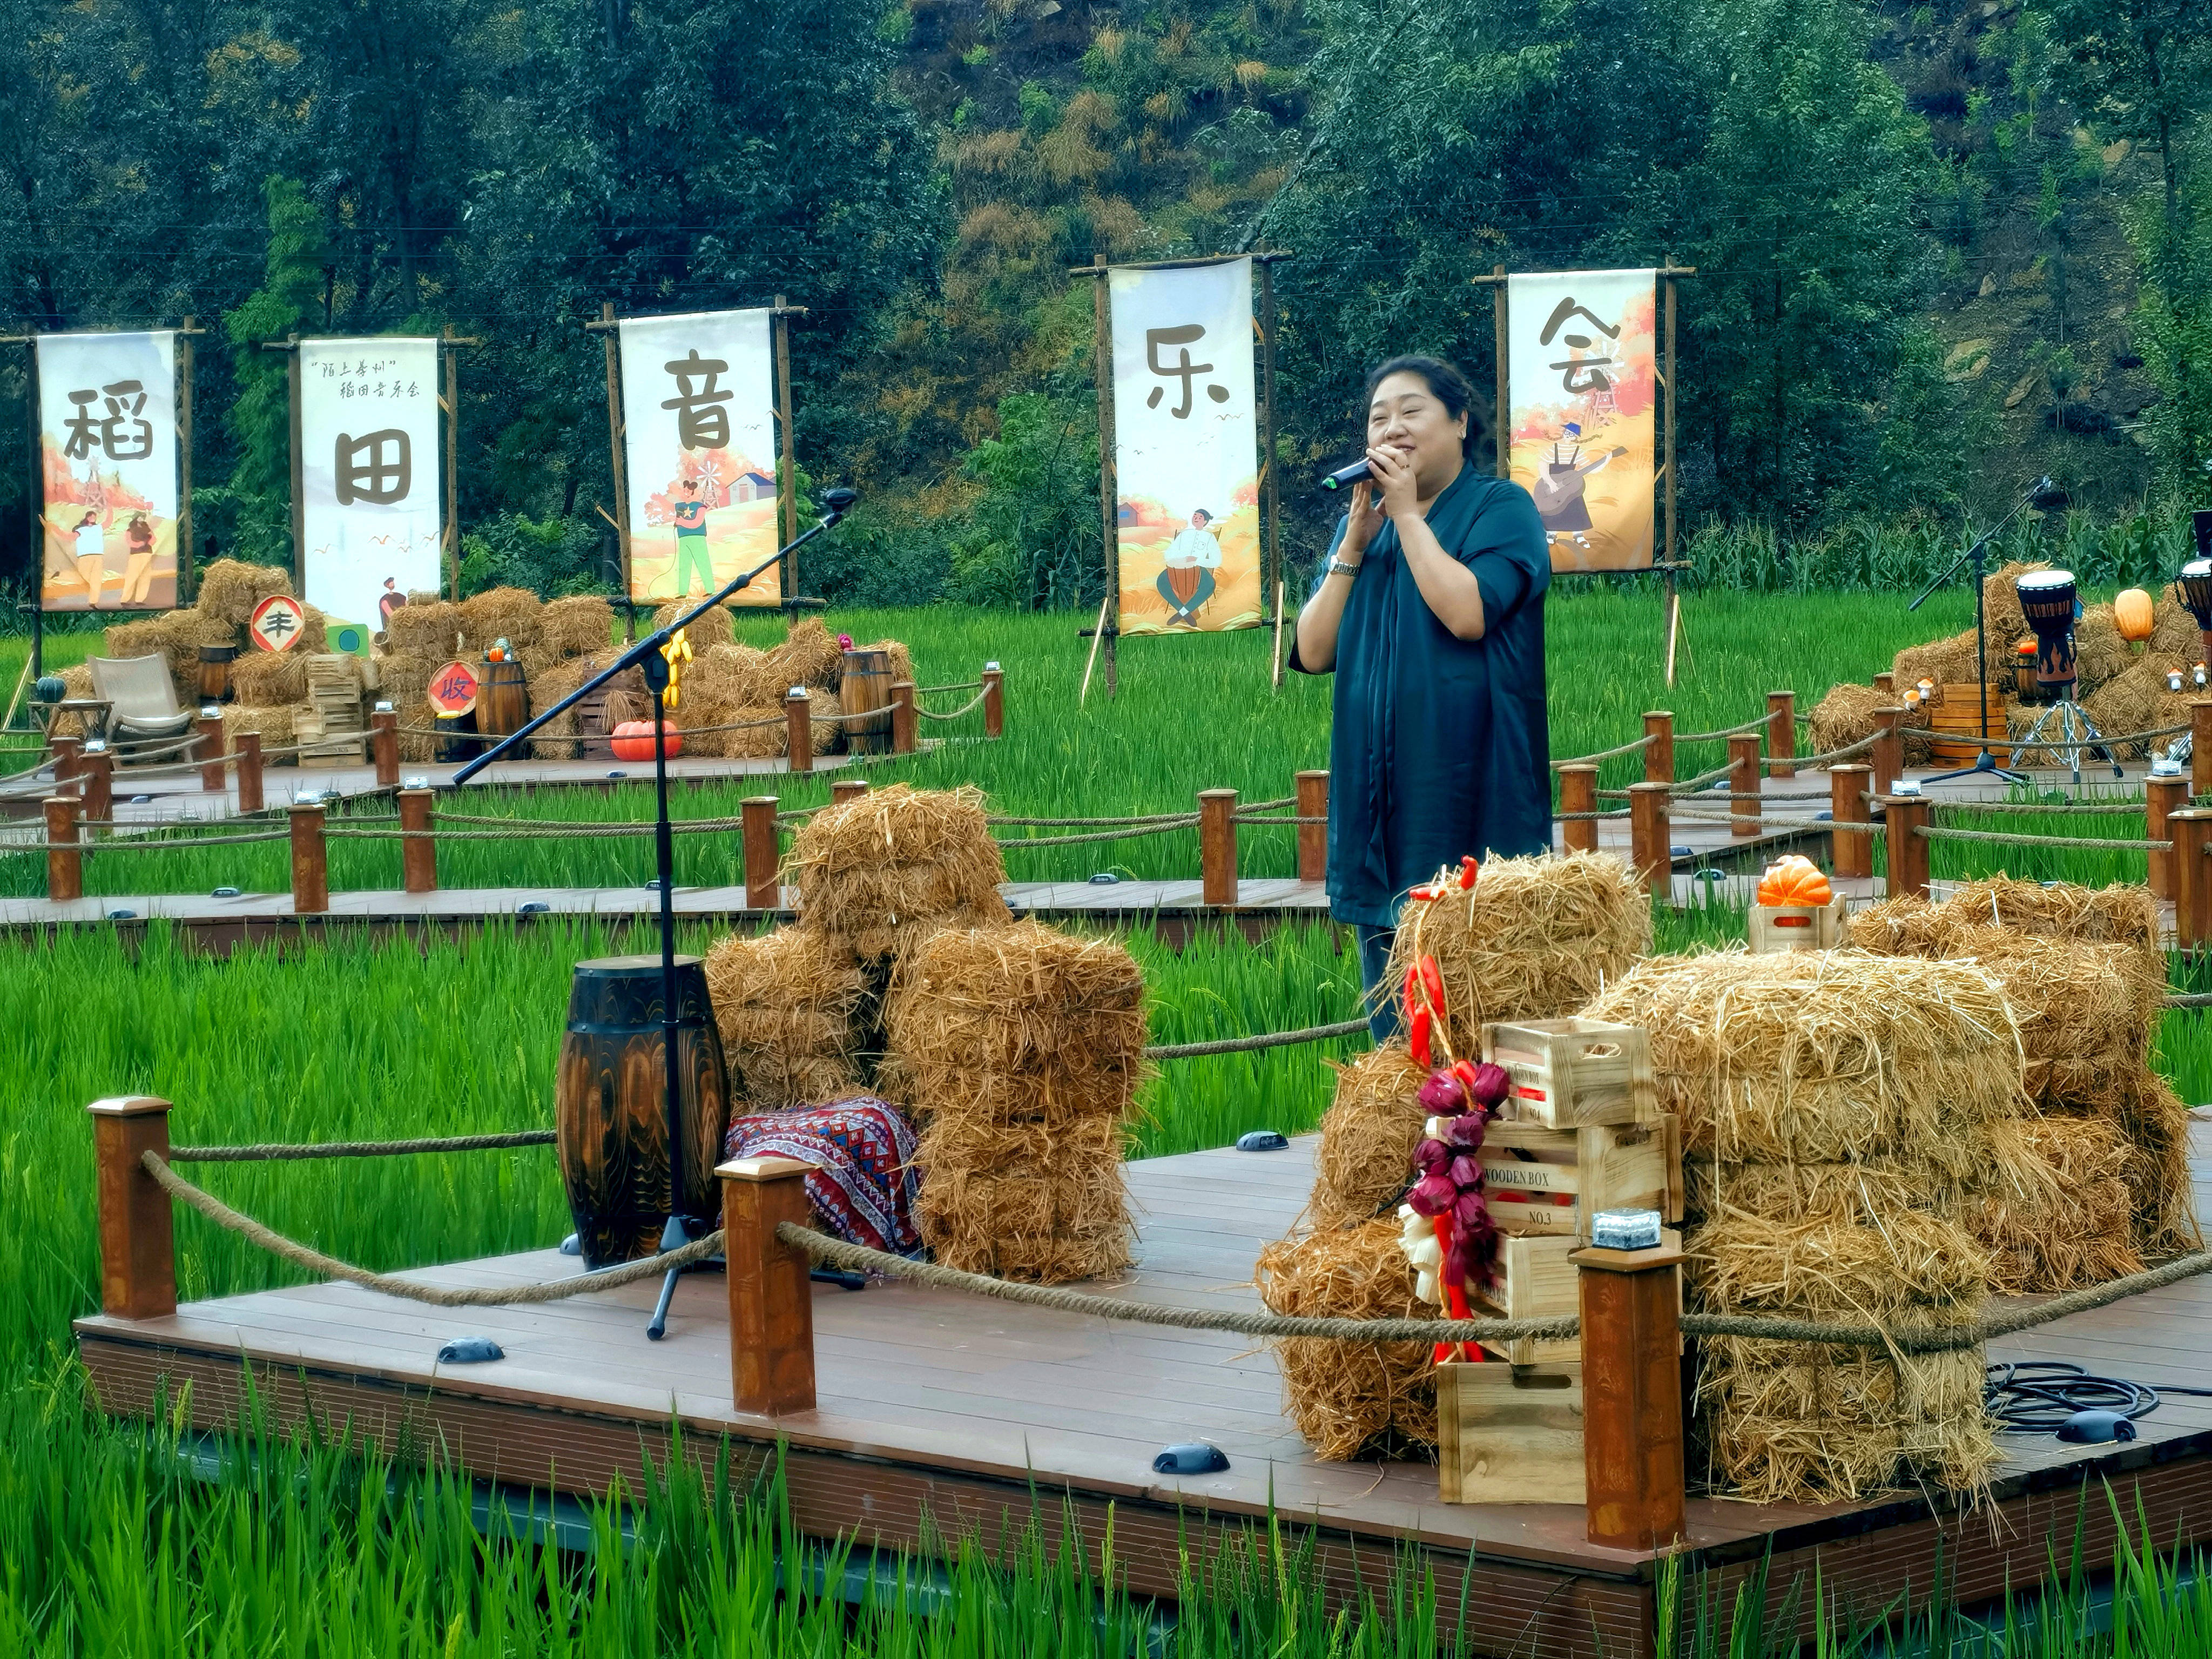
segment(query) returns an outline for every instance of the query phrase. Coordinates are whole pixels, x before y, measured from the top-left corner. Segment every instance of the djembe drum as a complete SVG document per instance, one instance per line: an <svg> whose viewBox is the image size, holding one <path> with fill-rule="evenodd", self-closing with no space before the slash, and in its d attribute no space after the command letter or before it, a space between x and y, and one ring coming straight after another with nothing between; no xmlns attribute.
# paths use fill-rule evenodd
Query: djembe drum
<svg viewBox="0 0 2212 1659"><path fill-rule="evenodd" d="M2036 678L2045 699L2069 702L2078 677L2073 627L2078 611L2077 585L2073 573L2061 569L2031 573L2020 578L2017 592L2022 613L2036 636L2038 645Z"/></svg>
<svg viewBox="0 0 2212 1659"><path fill-rule="evenodd" d="M1200 587L1201 569L1194 564L1188 566L1171 566L1167 568L1168 585L1178 606L1188 609Z"/></svg>
<svg viewBox="0 0 2212 1659"><path fill-rule="evenodd" d="M2199 557L2184 564L2174 585L2178 598L2198 623L2201 637L2201 661L2212 662L2212 557Z"/></svg>

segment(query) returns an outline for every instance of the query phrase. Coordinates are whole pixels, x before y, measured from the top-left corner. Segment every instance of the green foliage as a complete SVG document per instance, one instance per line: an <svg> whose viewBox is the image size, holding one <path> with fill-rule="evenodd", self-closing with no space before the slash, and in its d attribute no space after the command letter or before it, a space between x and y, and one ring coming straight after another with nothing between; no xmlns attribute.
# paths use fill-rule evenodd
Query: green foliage
<svg viewBox="0 0 2212 1659"><path fill-rule="evenodd" d="M546 599L570 593L607 591L619 586L618 577L611 583L601 566L611 543L611 532L603 537L581 520L552 518L536 522L522 514L503 512L493 515L461 536L461 584L465 592L471 593L505 585L530 588Z"/></svg>
<svg viewBox="0 0 2212 1659"><path fill-rule="evenodd" d="M267 210L266 252L262 285L225 316L226 331L234 349L237 393L227 416L237 453L228 486L205 495L208 507L228 520L228 536L218 536L225 550L252 562L290 563L290 421L289 356L260 346L301 332L321 289L327 246L323 215L296 180L272 174L263 185Z"/></svg>
<svg viewBox="0 0 2212 1659"><path fill-rule="evenodd" d="M979 445L967 461L968 471L985 485L973 507L969 528L951 544L949 596L969 604L1044 610L1094 604L1103 581L1097 501L1098 459L1095 409L1085 400L1030 393L1011 395L999 404L999 435Z"/></svg>

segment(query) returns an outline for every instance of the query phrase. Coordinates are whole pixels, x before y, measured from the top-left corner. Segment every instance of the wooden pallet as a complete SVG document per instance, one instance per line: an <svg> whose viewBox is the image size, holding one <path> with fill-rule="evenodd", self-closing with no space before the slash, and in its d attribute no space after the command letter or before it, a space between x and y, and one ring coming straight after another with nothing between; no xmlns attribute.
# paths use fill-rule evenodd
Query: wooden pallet
<svg viewBox="0 0 2212 1659"><path fill-rule="evenodd" d="M342 757L358 763L363 757L367 733L362 712L362 689L359 659L346 653L318 653L306 658L308 708L295 717L295 730L302 758Z"/></svg>

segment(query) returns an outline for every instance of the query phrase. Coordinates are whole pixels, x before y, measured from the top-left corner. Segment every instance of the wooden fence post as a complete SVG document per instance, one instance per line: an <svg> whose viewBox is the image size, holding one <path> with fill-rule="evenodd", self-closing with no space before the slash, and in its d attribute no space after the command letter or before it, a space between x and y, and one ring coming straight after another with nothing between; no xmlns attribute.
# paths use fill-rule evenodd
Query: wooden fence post
<svg viewBox="0 0 2212 1659"><path fill-rule="evenodd" d="M2191 773L2192 797L2201 798L2212 793L2212 699L2198 698L2191 702Z"/></svg>
<svg viewBox="0 0 2212 1659"><path fill-rule="evenodd" d="M870 785L865 780L841 780L833 782L831 788L831 804L835 805L845 804L865 795L869 792Z"/></svg>
<svg viewBox="0 0 2212 1659"><path fill-rule="evenodd" d="M327 845L325 835L325 806L319 803L295 803L289 809L292 894L294 915L321 914L328 910Z"/></svg>
<svg viewBox="0 0 2212 1659"><path fill-rule="evenodd" d="M100 1099L88 1107L94 1126L103 1312L113 1317L138 1320L165 1316L176 1311L176 1290L171 1198L143 1168L142 1155L149 1150L166 1158L169 1150L168 1101L150 1096Z"/></svg>
<svg viewBox="0 0 2212 1659"><path fill-rule="evenodd" d="M1770 775L1778 778L1795 777L1796 731L1795 696L1794 690L1778 690L1767 693L1768 726L1766 742Z"/></svg>
<svg viewBox="0 0 2212 1659"><path fill-rule="evenodd" d="M1903 758L1899 724L1905 712L1901 706L1893 705L1877 708L1874 713L1879 728L1869 756L1872 771L1871 791L1876 797L1889 797L1901 775Z"/></svg>
<svg viewBox="0 0 2212 1659"><path fill-rule="evenodd" d="M805 687L794 686L787 692L785 702L787 732L788 770L794 772L811 772L813 769L813 747L811 727L811 698Z"/></svg>
<svg viewBox="0 0 2212 1659"><path fill-rule="evenodd" d="M1870 823L1869 792L1872 768L1862 763L1837 764L1831 769L1831 820L1838 826L1848 823L1866 824ZM1838 878L1866 878L1872 875L1872 847L1870 833L1838 830L1832 833L1832 866Z"/></svg>
<svg viewBox="0 0 2212 1659"><path fill-rule="evenodd" d="M260 734L255 732L244 731L238 733L237 769L238 808L240 814L258 813L264 810L264 784Z"/></svg>
<svg viewBox="0 0 2212 1659"><path fill-rule="evenodd" d="M732 1159L714 1170L721 1182L733 1406L740 1412L764 1415L812 1410L816 1404L811 1262L805 1255L776 1237L777 1224L787 1221L804 1226L811 1214L804 1179L815 1167L794 1159L769 1156Z"/></svg>
<svg viewBox="0 0 2212 1659"><path fill-rule="evenodd" d="M1892 795L1884 798L1888 854L1887 896L1893 898L1905 894L1925 899L1929 895L1929 842L1917 832L1929 826L1930 805L1923 797Z"/></svg>
<svg viewBox="0 0 2212 1659"><path fill-rule="evenodd" d="M1327 875L1327 826L1326 823L1298 825L1296 831L1298 878L1303 882L1323 882ZM1330 774L1324 770L1299 770L1295 775L1296 816L1327 819L1329 811Z"/></svg>
<svg viewBox="0 0 2212 1659"><path fill-rule="evenodd" d="M402 842L403 889L409 893L426 893L436 890L435 841L427 837L432 827L434 792L427 788L400 789L397 796L401 830L406 837Z"/></svg>
<svg viewBox="0 0 2212 1659"><path fill-rule="evenodd" d="M76 899L82 896L82 854L79 849L78 802L69 795L46 796L43 804L47 853L48 898L52 899Z"/></svg>
<svg viewBox="0 0 2212 1659"><path fill-rule="evenodd" d="M195 722L198 735L198 746L202 793L222 793L226 784L222 720L218 713L211 716L204 714Z"/></svg>
<svg viewBox="0 0 2212 1659"><path fill-rule="evenodd" d="M776 818L778 797L769 795L745 798L741 804L741 840L747 908L772 911L781 909L779 842Z"/></svg>
<svg viewBox="0 0 2212 1659"><path fill-rule="evenodd" d="M1644 781L1669 784L1674 781L1674 715L1670 711L1645 712L1644 718L1644 734L1650 740L1644 751Z"/></svg>
<svg viewBox="0 0 2212 1659"><path fill-rule="evenodd" d="M1238 792L1232 789L1210 789L1199 792L1202 887L1201 902L1210 906L1234 907L1238 898L1237 861L1237 836L1235 817Z"/></svg>
<svg viewBox="0 0 2212 1659"><path fill-rule="evenodd" d="M1872 685L1876 690L1887 693L1893 693L1894 690L1893 672L1883 671L1875 674L1872 678Z"/></svg>
<svg viewBox="0 0 2212 1659"><path fill-rule="evenodd" d="M1753 838L1761 834L1761 789L1760 739L1756 732L1735 735L1728 739L1729 769L1728 781L1730 795L1731 836L1735 838Z"/></svg>
<svg viewBox="0 0 2212 1659"><path fill-rule="evenodd" d="M1631 785L1632 866L1642 876L1648 892L1671 899L1671 849L1669 842L1669 786L1662 782L1647 781Z"/></svg>
<svg viewBox="0 0 2212 1659"><path fill-rule="evenodd" d="M2154 842L2168 839L2168 818L2173 811L2185 808L2187 802L2187 786L2179 775L2161 776L2154 775L2146 779L2146 840ZM2153 848L2148 854L2148 886L2154 896L2166 900L2175 897L2172 851Z"/></svg>
<svg viewBox="0 0 2212 1659"><path fill-rule="evenodd" d="M81 796L84 820L90 823L103 824L112 821L112 797L113 754L103 747L85 754L80 763L82 783Z"/></svg>
<svg viewBox="0 0 2212 1659"><path fill-rule="evenodd" d="M983 700L984 734L988 740L1002 738L1004 730L1003 673L997 661L988 661L981 674Z"/></svg>
<svg viewBox="0 0 2212 1659"><path fill-rule="evenodd" d="M52 738L49 742L53 758L54 781L58 787L77 776L82 765L82 738L67 735Z"/></svg>
<svg viewBox="0 0 2212 1659"><path fill-rule="evenodd" d="M1575 764L1559 768L1560 801L1562 845L1570 852L1595 852L1598 843L1598 823L1594 818L1565 817L1596 811L1597 767L1590 764Z"/></svg>
<svg viewBox="0 0 2212 1659"><path fill-rule="evenodd" d="M916 688L912 681L899 681L890 686L892 752L900 756L915 753L918 746L918 714L916 706Z"/></svg>
<svg viewBox="0 0 2212 1659"><path fill-rule="evenodd" d="M1577 1270L1582 1332L1587 1539L1603 1547L1643 1551L1662 1548L1682 1536L1685 1517L1685 1458L1677 1280L1682 1250L1663 1247L1635 1250L1585 1248L1571 1253Z"/></svg>
<svg viewBox="0 0 2212 1659"><path fill-rule="evenodd" d="M2212 870L2207 870L2207 848L2212 845L2212 809L2186 808L2169 813L2166 826L2172 842L2172 883L2176 915L2176 941L2179 948L2190 951L2200 949L2212 939Z"/></svg>
<svg viewBox="0 0 2212 1659"><path fill-rule="evenodd" d="M398 750L398 714L389 708L376 710L372 715L372 745L377 787L396 787L400 782Z"/></svg>

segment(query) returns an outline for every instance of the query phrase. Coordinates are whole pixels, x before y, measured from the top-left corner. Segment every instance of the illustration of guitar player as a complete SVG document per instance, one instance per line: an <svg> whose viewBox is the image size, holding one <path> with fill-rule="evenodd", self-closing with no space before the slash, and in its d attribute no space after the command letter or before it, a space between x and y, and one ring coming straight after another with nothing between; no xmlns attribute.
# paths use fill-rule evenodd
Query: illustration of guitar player
<svg viewBox="0 0 2212 1659"><path fill-rule="evenodd" d="M1594 527L1585 497L1585 478L1628 452L1618 447L1590 461L1583 461L1580 423L1565 422L1551 447L1544 474L1537 478L1532 494L1548 538L1570 539L1578 549L1589 547L1587 532Z"/></svg>

